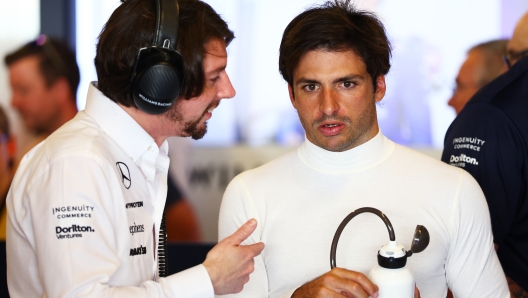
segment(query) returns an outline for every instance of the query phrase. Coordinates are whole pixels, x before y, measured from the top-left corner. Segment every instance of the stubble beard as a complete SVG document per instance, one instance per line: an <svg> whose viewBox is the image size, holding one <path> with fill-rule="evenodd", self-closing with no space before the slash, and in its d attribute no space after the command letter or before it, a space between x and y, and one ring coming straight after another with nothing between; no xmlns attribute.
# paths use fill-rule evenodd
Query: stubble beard
<svg viewBox="0 0 528 298"><path fill-rule="evenodd" d="M349 150L358 146L364 143L370 139L371 129L376 121L376 109L375 105L363 114L356 121L352 121L349 117L344 116L330 115L332 116L324 115L310 123L306 123L306 120L300 117L300 120L307 134L315 145L329 151L336 152L341 152ZM334 144L330 144L327 139L318 132L318 128L323 122L328 120L335 120L343 123L349 128L344 130L341 134L335 137L343 136L343 140Z"/></svg>
<svg viewBox="0 0 528 298"><path fill-rule="evenodd" d="M209 105L200 118L196 119L198 120L184 122L183 126L183 130L184 136L190 136L193 140L198 140L204 137L207 132L207 122L204 122L202 126L200 123L205 116L205 114L209 109L217 107L219 104L219 102L214 102ZM178 107L174 107L176 108L170 110L166 115L168 122L183 122L184 120L183 114Z"/></svg>
<svg viewBox="0 0 528 298"><path fill-rule="evenodd" d="M192 139L197 140L202 139L207 132L207 122L204 122L202 126L199 126L199 122L200 122L202 118L201 118L194 122L188 123L187 123L184 129L184 132L189 135L190 135Z"/></svg>
<svg viewBox="0 0 528 298"><path fill-rule="evenodd" d="M198 120L184 122L183 124L183 132L181 136L190 136L192 139L197 140L201 139L206 134L207 130L207 123L202 124L204 125L199 125L203 117L203 116L197 119ZM183 115L178 109L171 109L166 115L167 120L172 123L183 122Z"/></svg>

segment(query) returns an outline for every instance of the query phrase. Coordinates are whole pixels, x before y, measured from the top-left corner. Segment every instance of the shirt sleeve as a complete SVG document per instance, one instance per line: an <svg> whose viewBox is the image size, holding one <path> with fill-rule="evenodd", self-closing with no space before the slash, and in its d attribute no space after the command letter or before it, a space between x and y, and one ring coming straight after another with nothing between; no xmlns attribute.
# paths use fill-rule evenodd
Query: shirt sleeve
<svg viewBox="0 0 528 298"><path fill-rule="evenodd" d="M483 191L490 209L494 242L500 245L509 233L516 219L519 204L524 190L522 182L524 161L522 139L516 127L502 111L490 104L484 103L474 103L468 105L454 121L448 131L444 143L444 150L442 156L442 161L462 168L471 174L476 179Z"/></svg>
<svg viewBox="0 0 528 298"><path fill-rule="evenodd" d="M482 192L479 186L471 176L460 170L461 175L455 199L453 202L451 216L449 225L451 241L445 267L448 286L456 297L510 297L505 276L493 246L489 214L488 208Z"/></svg>
<svg viewBox="0 0 528 298"><path fill-rule="evenodd" d="M219 220L219 241L232 234L242 225L251 218L257 219L257 228L241 245L248 245L257 243L262 241L262 230L264 223L263 219L259 215L249 192L240 176L236 176L228 186L224 194L220 209ZM268 281L266 269L263 258L263 256L266 252L266 247L260 255L254 258L254 272L250 274L250 278L249 282L245 284L243 289L239 294L226 295L220 297L250 297L255 298L264 297L268 297Z"/></svg>
<svg viewBox="0 0 528 298"><path fill-rule="evenodd" d="M59 159L33 174L21 175L25 177L14 186L8 203L11 210L8 222L8 283L24 296L24 288L41 287L43 289L32 289L29 293L44 292L45 297L213 297L213 288L206 269L201 265L171 276L154 281L152 275L150 280L135 282L134 277L140 268L128 268L131 272L127 279L125 273L117 277L114 273L122 266L118 252L123 243L119 243L117 233L128 227L126 222L120 222L117 205L122 203L119 193L119 182L112 184L116 179L110 166L91 158L81 156ZM58 219L56 214L52 214L56 206L75 206L96 211L89 217L78 217L74 219ZM20 278L17 267L21 264L29 264L29 277ZM133 284L138 286L125 286L115 287L108 284Z"/></svg>

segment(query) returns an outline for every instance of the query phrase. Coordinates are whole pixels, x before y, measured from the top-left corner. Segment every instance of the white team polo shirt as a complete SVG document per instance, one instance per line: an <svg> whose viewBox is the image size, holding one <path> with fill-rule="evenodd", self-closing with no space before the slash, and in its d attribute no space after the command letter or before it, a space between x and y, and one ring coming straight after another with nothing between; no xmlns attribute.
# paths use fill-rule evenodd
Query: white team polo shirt
<svg viewBox="0 0 528 298"><path fill-rule="evenodd" d="M160 224L167 192L167 175L169 163L167 141L158 147L151 136L125 111L91 84L89 89L86 108L27 154L19 166L7 199L8 218L7 227L7 257L9 290L12 297L63 297L67 296L96 297L212 297L214 292L207 270L201 265L165 278L157 278L157 244Z"/></svg>

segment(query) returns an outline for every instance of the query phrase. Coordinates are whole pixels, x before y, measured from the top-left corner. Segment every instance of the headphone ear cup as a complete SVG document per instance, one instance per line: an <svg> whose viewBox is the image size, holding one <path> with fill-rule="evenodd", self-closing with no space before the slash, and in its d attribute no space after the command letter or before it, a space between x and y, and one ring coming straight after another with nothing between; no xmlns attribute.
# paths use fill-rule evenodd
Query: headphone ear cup
<svg viewBox="0 0 528 298"><path fill-rule="evenodd" d="M150 114L160 114L165 112L170 109L180 94L183 86L183 59L179 53L156 48L149 48L140 56L136 70L136 75L133 84L133 98L136 105L141 110Z"/></svg>

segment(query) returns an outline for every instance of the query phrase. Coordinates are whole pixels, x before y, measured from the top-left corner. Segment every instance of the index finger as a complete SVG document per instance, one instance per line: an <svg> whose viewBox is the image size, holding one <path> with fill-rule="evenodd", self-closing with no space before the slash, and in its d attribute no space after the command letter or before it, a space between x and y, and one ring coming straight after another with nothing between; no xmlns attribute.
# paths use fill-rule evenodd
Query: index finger
<svg viewBox="0 0 528 298"><path fill-rule="evenodd" d="M236 245L239 245L245 240L253 233L257 226L257 221L254 219L250 219L236 231L231 235L227 237L222 241L225 242Z"/></svg>

